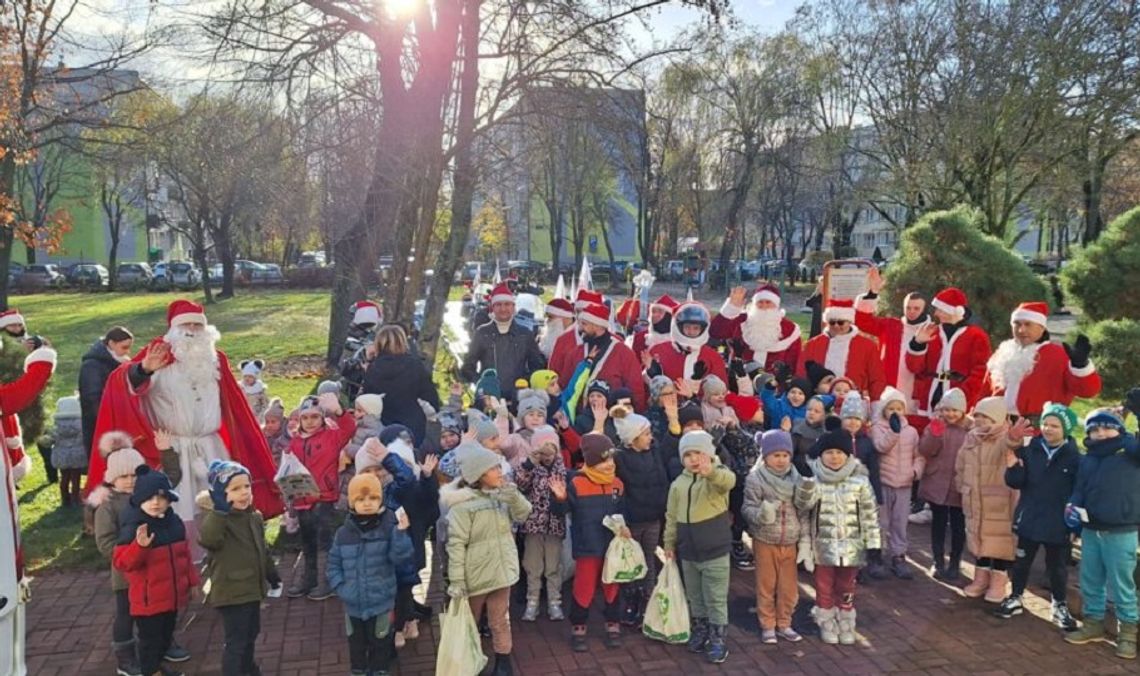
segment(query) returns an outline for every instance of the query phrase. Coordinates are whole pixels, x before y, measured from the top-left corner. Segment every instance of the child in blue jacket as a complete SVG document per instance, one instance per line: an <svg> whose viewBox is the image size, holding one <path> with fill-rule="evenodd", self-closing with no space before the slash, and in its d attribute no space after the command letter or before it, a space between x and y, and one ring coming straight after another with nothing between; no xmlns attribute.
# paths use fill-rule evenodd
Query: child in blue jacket
<svg viewBox="0 0 1140 676"><path fill-rule="evenodd" d="M766 429L782 429L790 433L795 423L806 418L808 398L812 391L810 384L806 379L796 378L791 381L783 394L777 396L774 389L767 387L761 388L761 397L763 405Z"/></svg>
<svg viewBox="0 0 1140 676"><path fill-rule="evenodd" d="M329 554L328 583L344 604L347 617L351 674L358 676L369 674L386 674L395 656L394 634L393 630L398 568L405 567L414 557L411 541L406 532L408 525L406 516L399 518L383 506L383 491L379 479L371 474L365 473L356 475L349 483L349 517L336 533Z"/></svg>

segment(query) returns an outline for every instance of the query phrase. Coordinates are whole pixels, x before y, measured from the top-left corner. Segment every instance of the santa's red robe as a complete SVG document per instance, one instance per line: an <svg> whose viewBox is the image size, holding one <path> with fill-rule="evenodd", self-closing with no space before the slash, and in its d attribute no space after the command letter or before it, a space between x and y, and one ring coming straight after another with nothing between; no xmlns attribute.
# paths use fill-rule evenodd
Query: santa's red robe
<svg viewBox="0 0 1140 676"><path fill-rule="evenodd" d="M3 435L5 448L13 466L24 466L26 455L23 442L22 431L18 416L14 413L4 413L0 420L0 431Z"/></svg>
<svg viewBox="0 0 1140 676"><path fill-rule="evenodd" d="M266 519L281 514L285 509L274 479L276 469L268 444L231 370L225 354L217 350L220 377L218 381L222 424L218 432L232 460L240 463L250 471L255 506ZM131 366L142 361L149 350L164 338L156 338L129 362L118 367L108 378L99 410L94 436L96 447L92 450L85 492L89 492L103 482L107 462L97 448L97 441L106 432L116 430L125 432L131 436L135 447L152 467L161 470L161 455L153 440L154 431L142 407L140 395L131 391L127 373ZM183 496L183 499L193 500L195 496Z"/></svg>
<svg viewBox="0 0 1140 676"><path fill-rule="evenodd" d="M1024 416L1040 416L1046 402L1060 403L1068 406L1076 397L1089 398L1099 395L1102 385L1101 379L1092 362L1079 369L1073 368L1063 346L1057 343L1045 342L1036 345L1036 358L1032 370L1017 383L1005 383L1001 386L996 385L992 367L988 367L981 391L981 396L1001 396L1005 398L1009 413Z"/></svg>
<svg viewBox="0 0 1140 676"><path fill-rule="evenodd" d="M668 333L665 334L651 333L652 328L647 329L640 329L634 332L626 341L640 361L644 352L657 345L669 342L669 337Z"/></svg>
<svg viewBox="0 0 1140 676"><path fill-rule="evenodd" d="M876 401L887 384L884 374L878 347L874 341L856 333L851 338L847 349L844 369L838 370L826 362L831 339L825 332L809 340L801 353L796 372L799 377L806 377L806 362L814 361L834 371L837 377L846 377L853 381L859 393L869 395L872 401Z"/></svg>
<svg viewBox="0 0 1140 676"><path fill-rule="evenodd" d="M590 380L604 380L612 390L624 387L632 391L635 410L641 412L647 409L647 394L640 361L630 347L626 346L619 337L613 336L609 349L598 360L593 367ZM575 369L586 356L589 348L584 344L576 344L575 332L569 332L556 341L554 353L548 364L548 368L558 373L560 386L564 389L568 386Z"/></svg>
<svg viewBox="0 0 1140 676"><path fill-rule="evenodd" d="M918 327L909 325L900 318L875 316L876 301L860 296L856 302L856 327L861 331L877 338L886 382L902 392L908 399L913 400L914 376L906 366L906 348ZM907 410L913 410L913 404Z"/></svg>
<svg viewBox="0 0 1140 676"><path fill-rule="evenodd" d="M693 378L691 373L685 373L685 363L688 353L680 350L674 343L670 342L650 348L649 352L658 363L664 375L673 380L684 378ZM705 375L717 375L723 382L728 383L727 372L724 361L718 353L707 345L702 345L694 361L704 361L706 368Z"/></svg>
<svg viewBox="0 0 1140 676"><path fill-rule="evenodd" d="M913 397L917 400L920 413L930 415L934 408L931 399L935 389L935 383L941 378L943 382L943 392L953 387L961 389L965 394L968 409L972 409L982 395L982 387L991 350L988 334L979 326L967 325L956 330L947 345L945 326L940 326L935 338L918 352L907 346L906 366L915 376ZM961 379L950 378L951 371L961 375Z"/></svg>
<svg viewBox="0 0 1140 676"><path fill-rule="evenodd" d="M757 360L763 362L762 366L765 371L774 372L777 362L782 362L790 368L799 363L801 352L801 331L798 325L785 317L780 321L780 337L776 344L768 347L768 351L761 356L754 347L745 341L742 334L742 328L747 318L747 312L741 311L727 302L719 313L712 318L709 330L710 338L725 341L731 346L735 356L745 361Z"/></svg>

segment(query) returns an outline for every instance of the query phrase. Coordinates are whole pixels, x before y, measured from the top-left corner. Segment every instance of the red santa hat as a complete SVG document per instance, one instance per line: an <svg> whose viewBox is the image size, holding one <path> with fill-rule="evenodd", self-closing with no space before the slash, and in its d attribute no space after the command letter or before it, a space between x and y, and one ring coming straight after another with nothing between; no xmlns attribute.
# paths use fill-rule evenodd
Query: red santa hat
<svg viewBox="0 0 1140 676"><path fill-rule="evenodd" d="M770 283L766 283L756 289L752 295L752 301L753 305L763 300L770 301L779 307L781 303L781 299L779 291L777 287Z"/></svg>
<svg viewBox="0 0 1140 676"><path fill-rule="evenodd" d="M823 318L825 322L833 320L855 322L855 313L854 300L830 299L824 311Z"/></svg>
<svg viewBox="0 0 1140 676"><path fill-rule="evenodd" d="M353 314L352 323L357 325L370 324L380 324L382 317L382 310L379 304L373 301L362 300L356 303L353 307Z"/></svg>
<svg viewBox="0 0 1140 676"><path fill-rule="evenodd" d="M610 314L609 310L605 305L597 303L589 303L579 311L578 319L604 327L608 329L610 326Z"/></svg>
<svg viewBox="0 0 1140 676"><path fill-rule="evenodd" d="M188 300L180 299L172 302L168 307L167 318L169 327L190 323L194 323L207 324L207 320L205 315L203 306Z"/></svg>
<svg viewBox="0 0 1140 676"><path fill-rule="evenodd" d="M19 312L19 311L14 308L0 313L0 328L4 328L10 326L19 324L26 325L25 319Z"/></svg>
<svg viewBox="0 0 1140 676"><path fill-rule="evenodd" d="M960 289L955 287L949 287L937 293L931 303L934 308L960 319L965 315L966 307L968 303L966 294Z"/></svg>
<svg viewBox="0 0 1140 676"><path fill-rule="evenodd" d="M573 318L574 314L574 305L568 300L561 298L553 298L545 307L545 313L548 315L561 318Z"/></svg>
<svg viewBox="0 0 1140 676"><path fill-rule="evenodd" d="M579 289L575 298L574 305L575 310L580 312L589 304L605 305L604 297L601 293L586 289Z"/></svg>
<svg viewBox="0 0 1140 676"><path fill-rule="evenodd" d="M659 309L667 313L672 314L679 305L678 301L674 300L668 294L664 294L650 304L650 310Z"/></svg>
<svg viewBox="0 0 1140 676"><path fill-rule="evenodd" d="M1048 303L1037 301L1021 303L1011 314L1011 324L1017 321L1027 321L1039 324L1043 326L1047 326L1047 319L1049 312Z"/></svg>
<svg viewBox="0 0 1140 676"><path fill-rule="evenodd" d="M742 422L746 422L751 421L758 411L763 407L758 397L735 394L729 393L726 398L726 401L733 409L738 419Z"/></svg>
<svg viewBox="0 0 1140 676"><path fill-rule="evenodd" d="M515 297L506 283L500 283L491 290L489 301L491 304L508 302L513 304L515 301Z"/></svg>
<svg viewBox="0 0 1140 676"><path fill-rule="evenodd" d="M631 331L639 319L641 310L641 305L639 300L634 298L629 298L622 303L615 315L616 322L625 331Z"/></svg>

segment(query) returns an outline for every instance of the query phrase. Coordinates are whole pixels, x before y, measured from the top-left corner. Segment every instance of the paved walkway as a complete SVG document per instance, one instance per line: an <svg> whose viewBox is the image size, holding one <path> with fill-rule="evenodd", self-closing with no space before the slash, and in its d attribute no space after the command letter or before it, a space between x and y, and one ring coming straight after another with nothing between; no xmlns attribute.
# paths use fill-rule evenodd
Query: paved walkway
<svg viewBox="0 0 1140 676"><path fill-rule="evenodd" d="M753 591L751 573L734 572L730 600L729 660L715 667L679 648L629 634L622 649L608 651L601 643L600 613L593 616L592 653L578 654L569 651L567 622L525 624L517 620L522 609L514 608L516 674L543 676L628 676L634 674L884 674L1060 674L1079 670L1085 674L1137 673L1137 663L1115 659L1108 643L1077 647L1065 644L1048 621L1048 592L1031 585L1030 613L1007 621L989 617L982 602L963 598L959 592L920 573L910 582L892 580L859 587L858 598L860 645L849 647L825 646L814 635L799 644L761 645L755 616L749 613ZM38 676L95 676L115 673L108 645L113 605L106 572L43 574L35 580L29 616L28 673ZM337 601L271 599L265 603L257 652L264 673L285 676L343 675L349 672L341 606ZM216 611L196 605L180 621L177 638L195 657L183 666L188 674L220 675L221 622ZM434 673L434 639L439 624L435 621L401 652L397 675L430 676ZM913 561L924 565L929 562L925 527L911 526ZM809 631L798 619L805 617L810 601L804 600L797 612L797 627ZM437 611L442 600L434 585L428 598ZM813 593L805 575L800 584L805 600ZM1031 580L1036 583L1044 577L1038 571Z"/></svg>

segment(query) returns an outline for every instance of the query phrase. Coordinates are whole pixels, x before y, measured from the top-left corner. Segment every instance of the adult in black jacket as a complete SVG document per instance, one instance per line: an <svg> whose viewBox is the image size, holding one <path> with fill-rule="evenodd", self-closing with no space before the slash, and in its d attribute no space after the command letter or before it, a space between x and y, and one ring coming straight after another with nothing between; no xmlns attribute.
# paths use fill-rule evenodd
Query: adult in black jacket
<svg viewBox="0 0 1140 676"><path fill-rule="evenodd" d="M476 328L472 336L459 374L466 382L475 383L485 369L494 368L497 373L503 398L513 399L515 394L515 380L528 378L533 371L545 368L547 360L540 350L534 332L521 325L515 318L515 304L513 296L505 285L499 285L491 293L491 320Z"/></svg>
<svg viewBox="0 0 1140 676"><path fill-rule="evenodd" d="M82 357L78 380L78 389L81 409L83 441L89 454L95 442L93 437L102 396L106 382L112 372L130 357L134 338L131 332L123 327L114 327L108 331L104 337L96 341Z"/></svg>
<svg viewBox="0 0 1140 676"><path fill-rule="evenodd" d="M402 424L411 429L417 448L424 442L427 418L417 400L423 400L438 412L440 405L438 393L428 370L419 358L409 353L407 336L403 328L394 324L381 326L376 335L376 356L369 365L364 377L362 393L385 395L381 420L385 425Z"/></svg>

